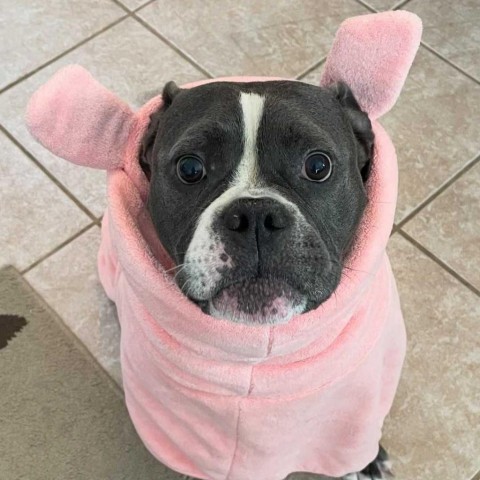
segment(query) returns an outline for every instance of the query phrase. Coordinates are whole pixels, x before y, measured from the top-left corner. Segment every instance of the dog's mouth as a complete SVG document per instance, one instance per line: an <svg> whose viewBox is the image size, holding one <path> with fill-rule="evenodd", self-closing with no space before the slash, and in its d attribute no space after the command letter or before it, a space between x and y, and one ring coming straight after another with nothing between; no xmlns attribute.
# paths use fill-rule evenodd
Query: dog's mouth
<svg viewBox="0 0 480 480"><path fill-rule="evenodd" d="M304 295L283 280L276 278L265 278L257 277L232 284L222 289L206 303L206 312L215 317L241 323L260 325L286 323L291 317L304 311L306 307L307 301Z"/></svg>

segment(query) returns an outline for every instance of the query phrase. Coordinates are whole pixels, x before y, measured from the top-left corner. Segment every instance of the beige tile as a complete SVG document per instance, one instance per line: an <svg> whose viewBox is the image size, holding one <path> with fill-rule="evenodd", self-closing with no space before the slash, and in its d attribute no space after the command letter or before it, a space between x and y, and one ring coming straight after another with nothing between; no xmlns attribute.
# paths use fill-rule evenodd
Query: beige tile
<svg viewBox="0 0 480 480"><path fill-rule="evenodd" d="M397 208L396 223L401 220L480 152L480 137L477 132L480 121L480 86L454 69L424 48L420 48L398 102L390 112L380 121L390 135L397 151L399 170L399 198ZM322 68L321 66L301 80L314 84L318 84Z"/></svg>
<svg viewBox="0 0 480 480"><path fill-rule="evenodd" d="M14 2L7 0L0 0L0 29L2 33L2 40L0 44L0 57L2 61L2 67L0 71L0 89L44 63L50 60L72 46L124 15L124 11L112 2L91 0L78 1L60 0L51 0L47 2L40 0L18 0Z"/></svg>
<svg viewBox="0 0 480 480"><path fill-rule="evenodd" d="M475 77L480 81L480 2L476 0L459 0L455 1L445 0L428 1L422 0L413 0L403 7L417 14L422 18L424 24L423 39L426 43L450 60Z"/></svg>
<svg viewBox="0 0 480 480"><path fill-rule="evenodd" d="M96 260L100 239L100 228L94 226L78 238L28 272L25 277L33 287L60 316L66 324L86 346L103 367L110 373L117 382L121 384L121 374L119 358L119 347L120 331L114 304L108 300L99 282L97 273Z"/></svg>
<svg viewBox="0 0 480 480"><path fill-rule="evenodd" d="M474 168L468 171L403 227L403 229L473 285L480 290L480 164L477 164Z"/></svg>
<svg viewBox="0 0 480 480"><path fill-rule="evenodd" d="M470 479L480 466L480 382L480 341L477 334L480 315L480 299L396 233L390 242L389 251L399 289L408 335L408 350L405 366L394 406L384 428L384 444L393 457L396 480Z"/></svg>
<svg viewBox="0 0 480 480"><path fill-rule="evenodd" d="M139 15L173 43L191 56L201 65L215 76L232 75L267 75L293 77L299 74L326 54L330 46L338 26L345 18L368 12L366 8L351 0L339 0L335 2L324 0L303 0L295 2L284 0L245 1L229 0L223 1L219 12L219 3L214 0L196 0L189 2L170 2L166 0L159 0L139 11Z"/></svg>
<svg viewBox="0 0 480 480"><path fill-rule="evenodd" d="M12 264L22 270L66 240L91 222L90 218L77 207L57 186L0 131L0 202L2 214L0 218L0 265Z"/></svg>
<svg viewBox="0 0 480 480"><path fill-rule="evenodd" d="M127 19L10 90L0 96L0 122L59 180L85 205L97 216L101 215L105 207L105 176L104 172L76 166L54 156L34 141L26 129L24 122L24 114L27 102L34 91L64 65L72 63L79 63L89 69L96 78L126 101L135 106L141 105L146 98L159 93L166 82L172 79L182 83L203 77L192 66L136 21Z"/></svg>

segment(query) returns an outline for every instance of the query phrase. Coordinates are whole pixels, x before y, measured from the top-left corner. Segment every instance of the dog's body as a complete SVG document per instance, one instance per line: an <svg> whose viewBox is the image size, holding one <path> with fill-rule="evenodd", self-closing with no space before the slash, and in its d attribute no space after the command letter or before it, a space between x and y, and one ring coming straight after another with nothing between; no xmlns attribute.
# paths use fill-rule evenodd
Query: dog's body
<svg viewBox="0 0 480 480"><path fill-rule="evenodd" d="M294 315L316 308L332 294L339 283L348 249L353 239L367 200L364 184L368 176L374 137L370 121L360 109L349 88L342 84L327 89L293 81L246 83L216 82L182 91L172 81L164 88L162 108L155 112L143 141L140 163L150 183L148 207L160 240L178 267L175 277L180 288L208 314L236 322L255 324L273 324L286 322ZM386 452L380 447L379 457L363 471L363 478L378 479L388 472ZM166 211L164 205L175 206Z"/></svg>

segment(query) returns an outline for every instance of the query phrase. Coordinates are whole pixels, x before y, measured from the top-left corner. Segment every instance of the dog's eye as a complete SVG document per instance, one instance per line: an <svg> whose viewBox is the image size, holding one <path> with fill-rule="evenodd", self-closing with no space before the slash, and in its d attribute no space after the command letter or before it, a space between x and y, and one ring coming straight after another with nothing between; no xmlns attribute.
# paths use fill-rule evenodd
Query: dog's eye
<svg viewBox="0 0 480 480"><path fill-rule="evenodd" d="M177 163L177 174L179 178L183 183L188 184L193 184L199 182L206 174L204 165L201 159L195 156L189 155L180 158Z"/></svg>
<svg viewBox="0 0 480 480"><path fill-rule="evenodd" d="M332 170L332 163L328 155L322 152L314 152L309 155L305 161L302 171L302 176L307 179L313 181L318 182L322 182L326 180L330 177Z"/></svg>

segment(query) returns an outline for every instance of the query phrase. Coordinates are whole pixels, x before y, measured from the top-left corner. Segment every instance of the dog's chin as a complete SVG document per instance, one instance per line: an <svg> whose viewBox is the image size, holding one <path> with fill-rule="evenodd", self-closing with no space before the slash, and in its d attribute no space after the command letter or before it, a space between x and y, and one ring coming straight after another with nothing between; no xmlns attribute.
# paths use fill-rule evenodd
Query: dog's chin
<svg viewBox="0 0 480 480"><path fill-rule="evenodd" d="M289 321L293 316L304 312L307 305L306 297L284 281L273 279L255 278L230 285L222 290L205 304L207 313L214 317L229 320L234 322L255 325L281 324Z"/></svg>

